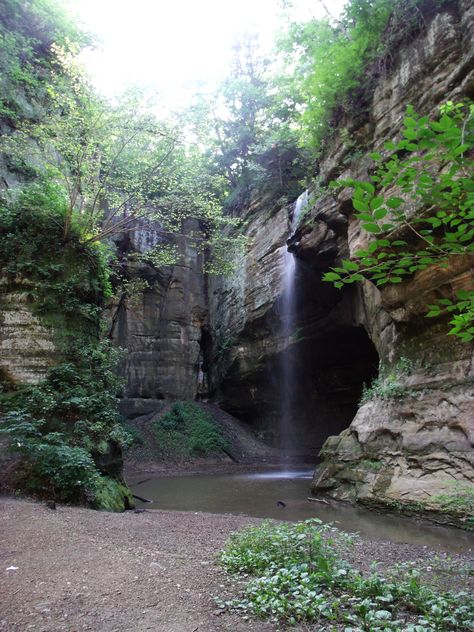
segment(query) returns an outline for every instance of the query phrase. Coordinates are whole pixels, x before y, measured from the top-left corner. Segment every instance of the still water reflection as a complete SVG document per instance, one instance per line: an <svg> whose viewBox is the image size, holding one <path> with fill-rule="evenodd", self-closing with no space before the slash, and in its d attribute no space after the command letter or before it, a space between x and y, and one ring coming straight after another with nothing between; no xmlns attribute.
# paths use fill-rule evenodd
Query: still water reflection
<svg viewBox="0 0 474 632"><path fill-rule="evenodd" d="M474 536L457 529L446 528L393 515L386 515L342 503L333 502L329 505L308 501L311 472L301 471L242 474L227 474L185 475L150 479L132 486L134 493L154 502L140 505L152 509L158 509L233 514L292 521L303 520L316 517L325 522L334 522L340 529L350 532L358 532L367 539L426 545L453 552L474 550Z"/></svg>

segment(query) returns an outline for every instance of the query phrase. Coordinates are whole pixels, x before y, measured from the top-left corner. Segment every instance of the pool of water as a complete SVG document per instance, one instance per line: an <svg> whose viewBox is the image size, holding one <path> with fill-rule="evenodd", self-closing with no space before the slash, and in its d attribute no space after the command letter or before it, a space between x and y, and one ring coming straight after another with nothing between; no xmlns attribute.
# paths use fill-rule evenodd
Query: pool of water
<svg viewBox="0 0 474 632"><path fill-rule="evenodd" d="M364 538L404 543L419 544L454 552L474 550L474 536L461 530L437 526L430 523L393 515L387 515L347 504L332 501L328 504L308 501L311 471L295 471L241 474L201 474L151 478L132 486L133 493L153 502L149 503L136 502L138 506L155 509L232 514L293 521L318 518L325 522L334 522L340 529L350 532L359 532Z"/></svg>

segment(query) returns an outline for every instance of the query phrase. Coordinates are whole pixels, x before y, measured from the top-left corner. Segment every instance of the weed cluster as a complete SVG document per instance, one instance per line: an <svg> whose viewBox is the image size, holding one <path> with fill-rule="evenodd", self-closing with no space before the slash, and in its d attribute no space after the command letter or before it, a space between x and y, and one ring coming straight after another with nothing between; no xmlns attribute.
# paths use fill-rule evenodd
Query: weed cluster
<svg viewBox="0 0 474 632"><path fill-rule="evenodd" d="M365 576L343 559L354 539L329 525L323 525L317 518L298 523L276 525L271 523L249 528L231 537L219 560L228 571L250 579L241 598L225 602L218 600L219 607L236 611L246 616L253 614L277 623L319 622L323 625L322 629L343 629L347 632L374 631L430 632L449 630L471 630L474 623L474 604L466 593L440 592L422 582L419 571L413 568L404 569L398 568L385 576L374 570Z"/></svg>
<svg viewBox="0 0 474 632"><path fill-rule="evenodd" d="M382 367L379 376L375 378L369 386L364 385L361 397L359 403L361 405L376 399L381 399L383 400L400 398L406 395L408 388L403 382L403 378L409 375L413 370L413 364L408 358L400 358L397 363L389 367Z"/></svg>
<svg viewBox="0 0 474 632"><path fill-rule="evenodd" d="M457 481L453 481L448 491L434 496L429 501L434 503L438 510L451 515L460 516L463 520L466 528L474 530L474 486Z"/></svg>

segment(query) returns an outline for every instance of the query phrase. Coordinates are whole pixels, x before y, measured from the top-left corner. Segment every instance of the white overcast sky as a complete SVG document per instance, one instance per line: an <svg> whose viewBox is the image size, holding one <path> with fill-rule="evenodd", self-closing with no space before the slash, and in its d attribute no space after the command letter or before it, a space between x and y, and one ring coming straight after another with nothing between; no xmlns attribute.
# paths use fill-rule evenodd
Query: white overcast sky
<svg viewBox="0 0 474 632"><path fill-rule="evenodd" d="M274 35L281 23L280 0L66 0L67 4L89 30L96 34L100 42L98 48L83 54L83 61L97 88L105 95L111 96L123 91L128 85L138 85L162 93L169 106L181 105L197 81L213 85L225 72L229 62L231 45L236 34L243 31L259 32L262 46L270 50ZM325 15L319 0L293 0L293 17L302 20ZM326 4L333 14L338 14L346 0L326 0Z"/></svg>

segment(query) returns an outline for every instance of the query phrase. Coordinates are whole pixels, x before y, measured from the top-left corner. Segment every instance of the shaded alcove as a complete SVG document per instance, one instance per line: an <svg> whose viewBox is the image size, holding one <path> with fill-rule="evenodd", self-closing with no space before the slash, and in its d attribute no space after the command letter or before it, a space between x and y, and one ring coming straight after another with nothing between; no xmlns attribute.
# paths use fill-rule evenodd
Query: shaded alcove
<svg viewBox="0 0 474 632"><path fill-rule="evenodd" d="M363 327L341 326L328 335L310 339L303 339L289 347L283 354L272 361L275 365L268 386L269 394L274 390L274 401L289 394L279 393L278 363L291 361L293 367L294 377L290 398L291 412L289 419L281 419L280 406L276 407L274 415L277 422L268 429L273 437L273 442L284 447L290 457L316 456L328 436L338 434L349 426L357 411L364 384L370 384L378 372L379 358L374 346Z"/></svg>
<svg viewBox="0 0 474 632"><path fill-rule="evenodd" d="M323 335L300 339L281 352L272 355L250 373L237 375L232 370L223 385L219 404L226 410L251 426L262 438L272 445L284 447L289 459L297 460L314 459L328 436L338 434L349 426L357 411L364 384L370 384L378 372L379 357L373 344L363 327L342 325ZM286 395L282 387L282 364L286 362L292 362L294 374L291 397L291 413L288 424L282 421L282 398Z"/></svg>
<svg viewBox="0 0 474 632"><path fill-rule="evenodd" d="M314 460L328 436L336 435L349 426L357 411L364 384L369 385L378 374L379 356L366 330L359 323L362 306L360 293L354 285L340 290L321 280L325 265L298 259L296 263L291 327L286 322L285 297L284 292L261 320L252 322L245 330L240 340L240 348L218 389L217 398L223 408L250 425L269 443L283 448L290 458Z"/></svg>

